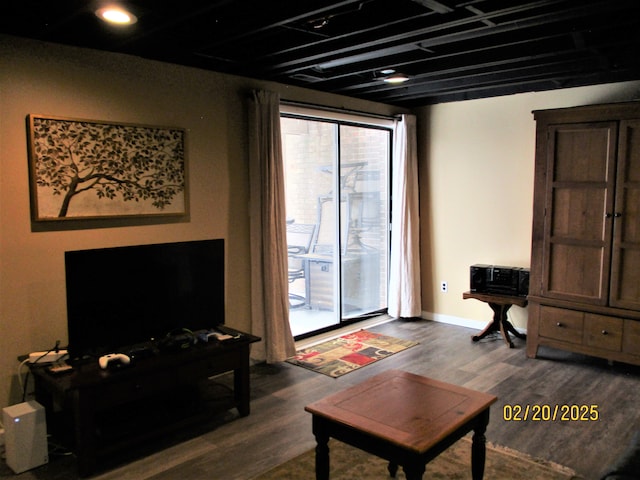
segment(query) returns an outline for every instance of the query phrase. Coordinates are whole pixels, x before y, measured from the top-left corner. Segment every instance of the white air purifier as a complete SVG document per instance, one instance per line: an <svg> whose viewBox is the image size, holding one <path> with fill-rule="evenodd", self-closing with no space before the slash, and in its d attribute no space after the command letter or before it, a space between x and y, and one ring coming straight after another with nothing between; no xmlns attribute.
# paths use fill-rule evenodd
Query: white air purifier
<svg viewBox="0 0 640 480"><path fill-rule="evenodd" d="M34 400L3 408L3 422L5 430L5 452L7 465L17 474L48 463L48 449L46 429L46 419L44 407Z"/></svg>

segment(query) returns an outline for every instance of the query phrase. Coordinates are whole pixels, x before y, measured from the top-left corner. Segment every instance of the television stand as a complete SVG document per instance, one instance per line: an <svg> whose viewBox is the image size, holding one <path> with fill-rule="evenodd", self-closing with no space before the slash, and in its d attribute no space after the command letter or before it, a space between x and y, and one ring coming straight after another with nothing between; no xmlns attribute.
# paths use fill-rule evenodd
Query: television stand
<svg viewBox="0 0 640 480"><path fill-rule="evenodd" d="M122 432L121 438L107 439L101 436L102 425L110 426L116 424L111 419L137 407L144 415L147 405L157 405L174 397L176 392L188 391L209 378L227 372L233 372L233 397L228 408L236 408L242 417L250 414L249 355L250 344L259 341L259 337L225 328L240 335L237 339L197 344L186 350L174 352L163 352L135 361L128 367L115 370L100 368L97 360L75 366L71 372L59 375L52 375L45 366L30 365L35 381L35 398L46 408L49 433L56 434L57 426L51 419L58 417L70 420L73 425L73 450L77 457L79 475L84 477L92 474L101 459L105 459L134 445L141 445L143 441L195 424L199 424L206 420L202 415L194 415L192 419L180 418L173 422L156 422L152 419L145 423L145 428ZM70 425L65 423L60 430L70 430Z"/></svg>

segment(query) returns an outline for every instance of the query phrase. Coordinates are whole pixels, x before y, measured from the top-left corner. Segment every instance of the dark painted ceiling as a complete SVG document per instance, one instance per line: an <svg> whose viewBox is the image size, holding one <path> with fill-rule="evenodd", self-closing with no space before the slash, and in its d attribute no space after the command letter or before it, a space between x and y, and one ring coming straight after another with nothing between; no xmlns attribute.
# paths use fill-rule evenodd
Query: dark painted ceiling
<svg viewBox="0 0 640 480"><path fill-rule="evenodd" d="M126 28L108 27L93 14L101 2L93 0L5 0L0 18L0 32L53 42L124 53L167 62L299 86L407 107L526 92L640 79L640 0L341 0L176 0L121 0L139 18L137 23ZM410 81L396 87L382 82L386 68L410 75Z"/></svg>

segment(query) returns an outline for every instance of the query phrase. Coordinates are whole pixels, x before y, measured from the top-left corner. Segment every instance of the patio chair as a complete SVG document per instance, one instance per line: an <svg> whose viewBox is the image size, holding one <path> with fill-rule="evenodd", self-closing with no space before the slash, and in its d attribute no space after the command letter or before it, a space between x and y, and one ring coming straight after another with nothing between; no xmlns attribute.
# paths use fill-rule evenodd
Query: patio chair
<svg viewBox="0 0 640 480"><path fill-rule="evenodd" d="M307 263L302 255L309 253L310 247L316 231L316 224L306 224L288 223L287 228L288 264L288 280L290 284L299 279L306 279L306 267ZM290 308L299 308L304 306L308 303L308 299L304 296L289 292L289 298Z"/></svg>

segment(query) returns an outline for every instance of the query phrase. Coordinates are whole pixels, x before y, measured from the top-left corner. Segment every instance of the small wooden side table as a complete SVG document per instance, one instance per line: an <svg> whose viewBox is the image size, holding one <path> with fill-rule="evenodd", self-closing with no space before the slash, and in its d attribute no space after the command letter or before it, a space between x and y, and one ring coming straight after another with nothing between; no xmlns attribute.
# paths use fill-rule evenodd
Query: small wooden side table
<svg viewBox="0 0 640 480"><path fill-rule="evenodd" d="M490 406L497 400L495 396L398 370L388 370L361 383L311 404L304 408L313 415L313 430L316 440L316 480L328 480L330 471L328 442L331 437L389 461L388 471L394 478L401 465L408 480L422 480L426 464L472 430L471 469L473 480L482 480L485 466L485 433L489 420Z"/></svg>
<svg viewBox="0 0 640 480"><path fill-rule="evenodd" d="M477 342L489 334L496 331L500 331L506 343L510 348L515 348L509 333L511 333L518 338L522 339L526 339L526 335L517 331L508 319L507 313L513 304L525 308L528 302L526 297L511 295L504 295L489 293L463 292L463 299L476 299L488 303L494 314L492 322L488 324L480 334L472 336L472 341Z"/></svg>

